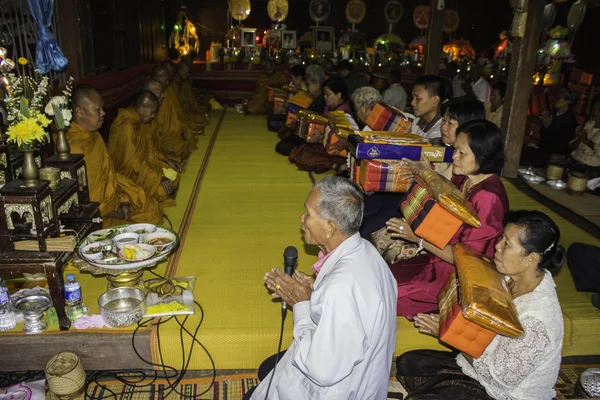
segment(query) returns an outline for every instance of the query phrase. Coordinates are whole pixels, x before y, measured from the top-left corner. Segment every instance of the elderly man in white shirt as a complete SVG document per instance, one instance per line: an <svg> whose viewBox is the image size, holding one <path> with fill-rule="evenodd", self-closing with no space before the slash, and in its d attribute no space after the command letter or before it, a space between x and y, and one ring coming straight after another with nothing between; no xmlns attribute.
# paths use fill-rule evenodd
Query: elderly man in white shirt
<svg viewBox="0 0 600 400"><path fill-rule="evenodd" d="M483 76L482 66L478 64L474 64L471 68L470 74L471 88L474 96L485 105L490 104L491 90L491 86Z"/></svg>
<svg viewBox="0 0 600 400"><path fill-rule="evenodd" d="M363 195L349 179L338 177L328 177L318 182L306 200L304 213L301 218L304 241L320 248L319 260L313 267L316 279L296 271L292 277L275 268L265 275L267 288L293 308L294 326L294 340L277 365L260 383L248 398L255 400L269 399L278 400L327 399L386 400L392 359L395 346L397 284L387 265L371 243L361 238L358 232L363 214Z"/></svg>

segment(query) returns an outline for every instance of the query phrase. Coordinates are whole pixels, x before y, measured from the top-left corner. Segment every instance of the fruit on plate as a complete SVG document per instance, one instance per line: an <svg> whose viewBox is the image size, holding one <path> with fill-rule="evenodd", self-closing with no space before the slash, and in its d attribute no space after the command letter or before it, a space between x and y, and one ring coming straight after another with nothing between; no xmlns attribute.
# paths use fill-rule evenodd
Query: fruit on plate
<svg viewBox="0 0 600 400"><path fill-rule="evenodd" d="M148 258L152 256L153 252L147 249L142 246L135 244L125 244L123 248L123 252L122 256L127 260L143 260Z"/></svg>

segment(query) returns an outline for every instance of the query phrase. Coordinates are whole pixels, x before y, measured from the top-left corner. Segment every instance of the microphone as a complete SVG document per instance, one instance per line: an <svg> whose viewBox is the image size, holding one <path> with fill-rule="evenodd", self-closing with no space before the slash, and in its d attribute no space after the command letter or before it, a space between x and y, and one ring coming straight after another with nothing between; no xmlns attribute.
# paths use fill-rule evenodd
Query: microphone
<svg viewBox="0 0 600 400"><path fill-rule="evenodd" d="M288 246L285 250L283 255L284 259L284 270L287 275L292 276L294 272L295 265L297 261L298 256L298 252L295 246ZM287 310L287 305L285 301L282 301L282 317L285 318Z"/></svg>

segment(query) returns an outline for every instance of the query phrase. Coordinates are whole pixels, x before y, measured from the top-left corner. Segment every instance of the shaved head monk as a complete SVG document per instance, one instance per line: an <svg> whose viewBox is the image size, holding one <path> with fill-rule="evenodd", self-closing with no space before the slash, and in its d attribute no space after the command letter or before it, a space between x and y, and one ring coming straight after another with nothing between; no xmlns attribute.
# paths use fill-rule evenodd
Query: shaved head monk
<svg viewBox="0 0 600 400"><path fill-rule="evenodd" d="M115 170L119 173L129 178L144 189L147 195L160 202L162 207L174 206L176 202L170 197L176 186L177 172L170 168L163 167L164 161L158 158L152 143L146 136L143 127L150 124L154 119L159 107L159 100L151 91L141 91L135 96L133 105L119 110L118 115L111 126L108 144L108 150L113 162Z"/></svg>
<svg viewBox="0 0 600 400"><path fill-rule="evenodd" d="M73 120L67 132L67 137L72 154L83 154L86 165L88 183L91 201L100 203L99 209L103 220L103 226L108 227L130 222L144 222L156 224L161 222L163 214L157 201L147 196L144 190L129 179L116 172L101 135L98 131L104 122L103 98L96 89L88 85L79 85L73 89L72 95L73 111Z"/></svg>
<svg viewBox="0 0 600 400"><path fill-rule="evenodd" d="M155 66L152 71L152 79L160 82L163 86L164 97L155 119L151 126L156 147L163 153L181 160L189 156L192 150L196 148L196 142L190 127L184 119L182 110L174 94L169 89L170 76L166 68L159 66Z"/></svg>

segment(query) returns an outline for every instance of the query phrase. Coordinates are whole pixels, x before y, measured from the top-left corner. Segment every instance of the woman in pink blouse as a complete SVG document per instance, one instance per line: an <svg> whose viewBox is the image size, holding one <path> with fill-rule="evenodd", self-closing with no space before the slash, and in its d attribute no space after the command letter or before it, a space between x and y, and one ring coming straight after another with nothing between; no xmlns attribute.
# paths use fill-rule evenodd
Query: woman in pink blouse
<svg viewBox="0 0 600 400"><path fill-rule="evenodd" d="M463 224L445 248L441 249L417 236L404 219L394 218L387 222L387 226L393 237L421 244L428 254L393 264L390 267L398 283L398 315L410 317L420 313L438 310L437 295L455 269L452 248L455 243L463 243L476 252L492 257L494 253L494 247L502 236L504 215L509 209L508 198L504 187L498 175L501 171L504 160L504 141L498 127L489 121L477 120L465 123L458 128L458 134L454 146L452 183L458 187L477 213L481 222L481 228L476 228Z"/></svg>

